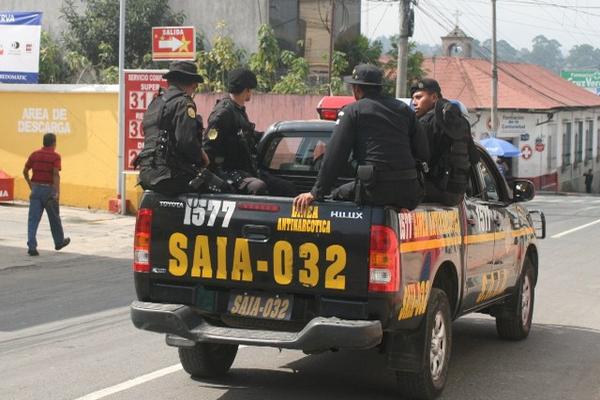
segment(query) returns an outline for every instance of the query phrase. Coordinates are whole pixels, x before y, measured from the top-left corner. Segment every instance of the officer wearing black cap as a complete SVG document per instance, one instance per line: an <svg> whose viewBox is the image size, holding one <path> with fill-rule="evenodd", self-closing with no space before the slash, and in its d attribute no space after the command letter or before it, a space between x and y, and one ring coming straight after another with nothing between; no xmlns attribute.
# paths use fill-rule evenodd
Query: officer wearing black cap
<svg viewBox="0 0 600 400"><path fill-rule="evenodd" d="M439 84L435 79L424 78L414 83L410 90L412 99L416 114L427 135L430 144L431 156L425 183L425 202L438 202L450 206L458 204L464 197L468 182L471 165L477 162L478 156L472 137L468 120L463 116L458 106L443 98Z"/></svg>
<svg viewBox="0 0 600 400"><path fill-rule="evenodd" d="M422 195L422 186L418 179L417 162L429 160L428 144L425 136L420 130L414 112L404 103L394 98L382 96L382 72L373 65L362 64L356 66L351 77L345 81L351 84L354 96L357 101L343 108L340 112L316 182L311 191L297 196L293 205L303 213L313 200L321 200L329 194L340 172L351 154L357 165L357 177L355 181L341 186L332 192L333 199L352 200L362 203L376 205L390 205L400 208L414 209L418 205Z"/></svg>
<svg viewBox="0 0 600 400"><path fill-rule="evenodd" d="M258 137L255 131L255 125L250 121L246 112L245 103L251 100L252 90L256 88L257 82L255 74L247 69L240 68L233 70L229 73L228 88L228 96L218 100L209 117L203 139L203 144L210 161L210 169L225 180L238 192L246 194L266 194L291 196L295 194L295 187L290 183L259 170L256 161Z"/></svg>
<svg viewBox="0 0 600 400"><path fill-rule="evenodd" d="M140 168L140 184L145 189L153 190L169 195L175 195L202 188L190 188L189 183L196 178L201 169L206 163L198 127L199 121L195 104L192 97L203 78L197 74L196 64L189 61L177 61L170 64L168 72L163 75L169 85L166 91L162 92L152 101L143 117L144 141L144 147L134 164Z"/></svg>

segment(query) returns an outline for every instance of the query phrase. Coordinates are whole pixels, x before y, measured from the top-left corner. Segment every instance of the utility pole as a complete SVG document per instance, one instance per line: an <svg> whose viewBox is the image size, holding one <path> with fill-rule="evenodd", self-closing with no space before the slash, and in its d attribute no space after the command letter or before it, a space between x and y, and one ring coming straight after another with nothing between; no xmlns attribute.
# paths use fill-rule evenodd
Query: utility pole
<svg viewBox="0 0 600 400"><path fill-rule="evenodd" d="M335 25L335 9L336 7L335 0L331 0L331 16L330 29L329 27L330 32L329 55L328 70L329 92L329 96L333 95L332 88L332 65L333 61L334 43L335 30L334 32Z"/></svg>
<svg viewBox="0 0 600 400"><path fill-rule="evenodd" d="M120 199L120 212L123 216L127 213L126 200L126 177L124 169L125 159L125 133L124 110L125 98L124 100L125 86L124 72L125 64L125 30L126 8L126 0L120 0L119 27L119 84L118 119L119 123L118 134L119 151L118 156L118 192Z"/></svg>
<svg viewBox="0 0 600 400"><path fill-rule="evenodd" d="M498 126L498 118L497 114L498 110L498 83L497 60L497 49L496 26L496 0L491 0L492 4L492 90L491 123L492 137L495 137L497 132Z"/></svg>
<svg viewBox="0 0 600 400"><path fill-rule="evenodd" d="M397 63L397 67L396 90L395 94L397 98L401 97L405 97L406 93L407 79L408 49L408 39L410 35L411 13L410 4L412 0L400 0L399 11L399 33L397 45L398 50Z"/></svg>

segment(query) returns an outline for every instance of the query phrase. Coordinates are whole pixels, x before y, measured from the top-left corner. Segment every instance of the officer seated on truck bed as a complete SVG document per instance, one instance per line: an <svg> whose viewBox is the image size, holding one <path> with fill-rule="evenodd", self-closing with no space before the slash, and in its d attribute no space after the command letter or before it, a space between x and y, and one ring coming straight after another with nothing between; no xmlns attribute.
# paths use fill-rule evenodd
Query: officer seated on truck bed
<svg viewBox="0 0 600 400"><path fill-rule="evenodd" d="M355 181L341 186L331 192L333 199L355 201L360 204L379 205L390 205L400 208L415 209L419 203L423 194L422 185L418 178L417 164L429 160L429 150L427 138L420 129L414 113L406 104L394 98L382 95L382 72L373 65L363 64L356 66L351 77L344 80L351 85L356 102L349 104L340 111L315 184L310 192L298 195L294 200L294 206L303 213L314 200L322 200L331 190L343 167L352 153L354 161L358 166Z"/></svg>
<svg viewBox="0 0 600 400"><path fill-rule="evenodd" d="M140 167L140 185L146 190L153 190L168 195L175 195L193 191L204 192L208 191L217 192L226 191L228 185L205 168L208 163L208 159L202 150L201 135L201 119L197 118L196 107L192 96L203 79L197 72L196 65L188 61L178 61L171 63L169 70L163 77L168 80L169 87L165 92L161 93L152 101L143 117L144 139L144 148L133 164Z"/></svg>

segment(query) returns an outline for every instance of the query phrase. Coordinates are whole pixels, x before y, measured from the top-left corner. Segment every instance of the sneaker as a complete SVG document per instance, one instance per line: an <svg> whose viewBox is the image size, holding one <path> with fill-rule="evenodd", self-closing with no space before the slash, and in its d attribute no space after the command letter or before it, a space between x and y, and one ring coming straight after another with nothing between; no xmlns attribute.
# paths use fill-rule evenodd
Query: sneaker
<svg viewBox="0 0 600 400"><path fill-rule="evenodd" d="M29 249L28 251L28 255L33 256L39 256L39 252L35 249Z"/></svg>
<svg viewBox="0 0 600 400"><path fill-rule="evenodd" d="M70 238L68 237L66 238L65 238L62 244L55 246L55 250L60 250L65 247L70 243Z"/></svg>

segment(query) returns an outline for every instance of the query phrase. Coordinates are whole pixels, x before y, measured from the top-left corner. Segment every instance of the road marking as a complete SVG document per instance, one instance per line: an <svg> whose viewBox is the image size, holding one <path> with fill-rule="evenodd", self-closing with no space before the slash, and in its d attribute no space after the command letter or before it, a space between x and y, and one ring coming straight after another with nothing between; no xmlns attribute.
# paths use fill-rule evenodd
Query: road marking
<svg viewBox="0 0 600 400"><path fill-rule="evenodd" d="M78 398L74 400L98 400L119 392L124 391L147 382L182 370L183 368L180 363L131 379L107 388L105 388ZM239 345L239 349L249 347L245 345Z"/></svg>
<svg viewBox="0 0 600 400"><path fill-rule="evenodd" d="M178 371L182 370L183 368L181 364L177 364L158 370L118 384L86 395L75 400L96 400L101 399L113 394L129 389L133 387Z"/></svg>
<svg viewBox="0 0 600 400"><path fill-rule="evenodd" d="M600 223L600 219L594 221L580 226L566 231L564 231L555 235L551 236L551 238L559 238L566 235L580 230L596 224Z"/></svg>

